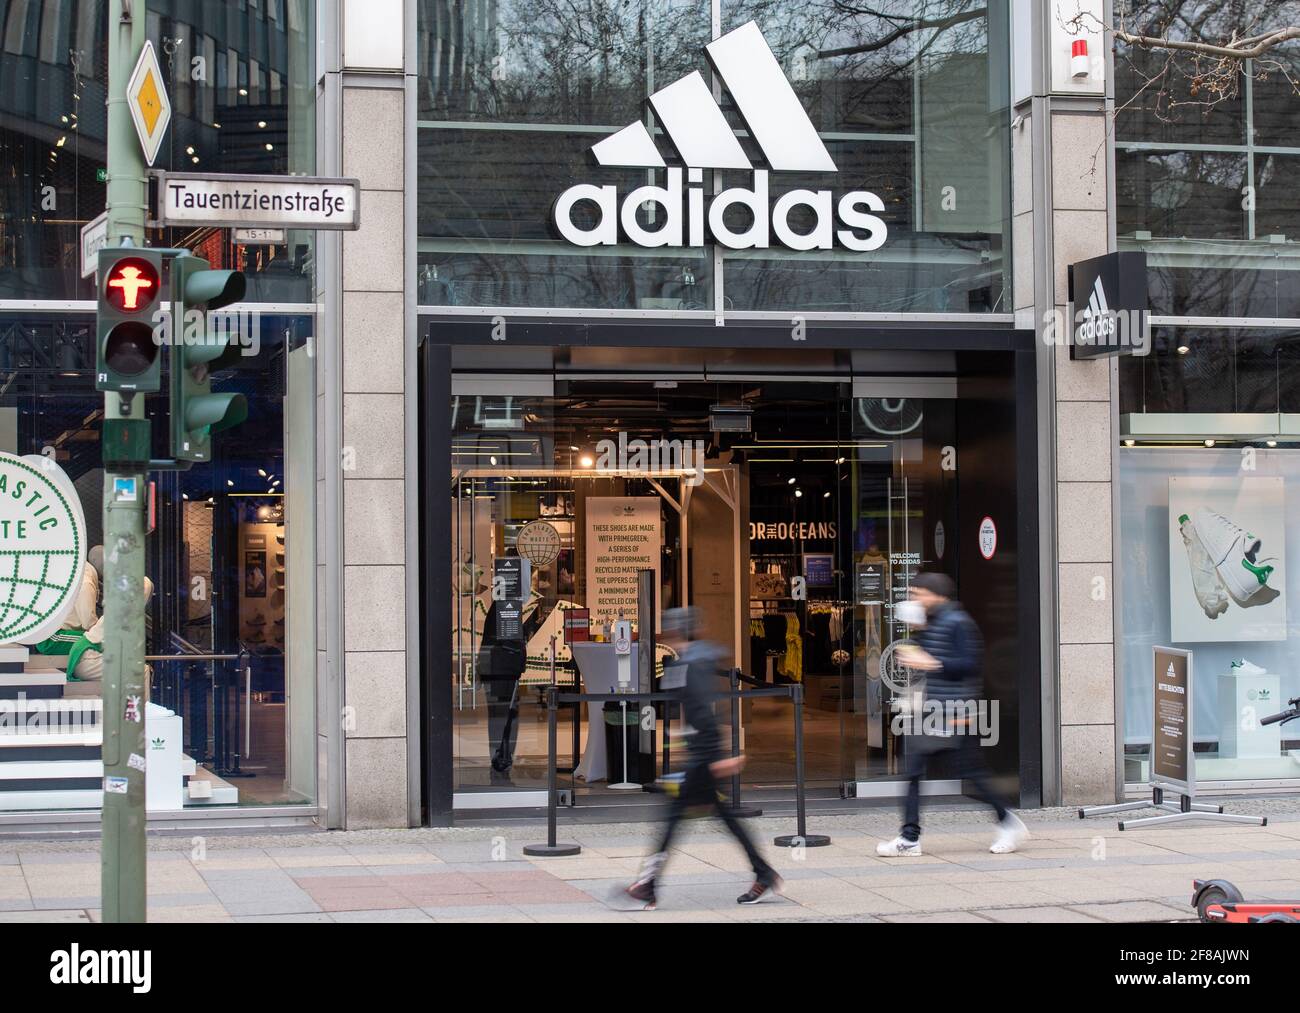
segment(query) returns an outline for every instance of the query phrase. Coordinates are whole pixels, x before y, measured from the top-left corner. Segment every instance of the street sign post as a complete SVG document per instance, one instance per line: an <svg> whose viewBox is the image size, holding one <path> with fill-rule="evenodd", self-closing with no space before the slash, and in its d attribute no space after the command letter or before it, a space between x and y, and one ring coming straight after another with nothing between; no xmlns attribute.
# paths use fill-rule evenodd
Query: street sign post
<svg viewBox="0 0 1300 1013"><path fill-rule="evenodd" d="M272 175L154 172L157 182L156 224L164 226L254 228L293 228L319 230L354 230L359 228L359 180L352 178L333 178Z"/></svg>
<svg viewBox="0 0 1300 1013"><path fill-rule="evenodd" d="M152 42L146 41L127 84L126 99L146 163L151 167L154 163L171 116L171 107L166 92L163 78Z"/></svg>
<svg viewBox="0 0 1300 1013"><path fill-rule="evenodd" d="M108 232L108 217L105 211L82 227L80 232L81 246L81 277L86 278L95 275L98 263L98 251L107 244Z"/></svg>

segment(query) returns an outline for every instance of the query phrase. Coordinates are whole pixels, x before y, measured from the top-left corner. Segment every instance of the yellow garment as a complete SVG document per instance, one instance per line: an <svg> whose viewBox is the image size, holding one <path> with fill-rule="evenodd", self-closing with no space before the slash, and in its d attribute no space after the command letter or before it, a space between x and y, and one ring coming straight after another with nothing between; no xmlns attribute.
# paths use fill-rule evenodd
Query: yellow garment
<svg viewBox="0 0 1300 1013"><path fill-rule="evenodd" d="M792 613L786 613L786 636L785 641L786 649L778 671L797 682L802 682L802 641L798 616Z"/></svg>

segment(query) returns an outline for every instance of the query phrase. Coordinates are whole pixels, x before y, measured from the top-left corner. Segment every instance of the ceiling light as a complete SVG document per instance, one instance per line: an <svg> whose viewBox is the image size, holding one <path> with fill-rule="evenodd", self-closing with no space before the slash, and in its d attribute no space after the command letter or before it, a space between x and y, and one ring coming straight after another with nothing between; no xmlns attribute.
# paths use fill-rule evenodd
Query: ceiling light
<svg viewBox="0 0 1300 1013"><path fill-rule="evenodd" d="M259 476L264 478L269 477L267 473L264 469L259 468L258 471Z"/></svg>
<svg viewBox="0 0 1300 1013"><path fill-rule="evenodd" d="M62 135L56 142L56 147L61 148L65 144L66 140L66 135Z"/></svg>
<svg viewBox="0 0 1300 1013"><path fill-rule="evenodd" d="M267 127L267 122L264 120L258 120L258 127L264 129Z"/></svg>
<svg viewBox="0 0 1300 1013"><path fill-rule="evenodd" d="M803 493L800 489L796 489L794 493L797 498L802 497Z"/></svg>
<svg viewBox="0 0 1300 1013"><path fill-rule="evenodd" d="M1215 439L1206 439L1203 444L1208 448L1215 446Z"/></svg>
<svg viewBox="0 0 1300 1013"><path fill-rule="evenodd" d="M238 88L238 92L240 96L247 96L248 92L246 88Z"/></svg>
<svg viewBox="0 0 1300 1013"><path fill-rule="evenodd" d="M234 484L233 480L227 480L227 485L233 488Z"/></svg>
<svg viewBox="0 0 1300 1013"><path fill-rule="evenodd" d="M845 463L846 458L842 456L836 459L835 462L838 465Z"/></svg>
<svg viewBox="0 0 1300 1013"><path fill-rule="evenodd" d="M192 155L195 153L195 149L191 146L187 146L185 150L186 150L186 154Z"/></svg>
<svg viewBox="0 0 1300 1013"><path fill-rule="evenodd" d="M580 448L576 446L570 445L569 449L573 452L578 452Z"/></svg>
<svg viewBox="0 0 1300 1013"><path fill-rule="evenodd" d="M1186 355L1190 350L1189 346L1182 344L1176 347L1178 354L1182 355Z"/></svg>
<svg viewBox="0 0 1300 1013"><path fill-rule="evenodd" d="M497 465L497 458L494 456L490 456L489 461L490 465L495 466Z"/></svg>
<svg viewBox="0 0 1300 1013"><path fill-rule="evenodd" d="M273 144L269 143L268 142L265 146L266 151L270 151L274 150L274 148Z"/></svg>
<svg viewBox="0 0 1300 1013"><path fill-rule="evenodd" d="M831 491L827 491L823 494L823 498L830 498L831 494Z"/></svg>
<svg viewBox="0 0 1300 1013"><path fill-rule="evenodd" d="M1271 439L1266 441L1267 446L1272 447L1277 447L1277 440Z"/></svg>
<svg viewBox="0 0 1300 1013"><path fill-rule="evenodd" d="M789 486L790 485L794 485L796 481L796 477L791 477L788 481Z"/></svg>
<svg viewBox="0 0 1300 1013"><path fill-rule="evenodd" d="M1125 446L1132 447L1134 446L1136 441L1132 439L1125 439L1124 442Z"/></svg>
<svg viewBox="0 0 1300 1013"><path fill-rule="evenodd" d="M593 467L594 463L594 458L588 454L584 454L580 459L579 463L582 467L587 468Z"/></svg>

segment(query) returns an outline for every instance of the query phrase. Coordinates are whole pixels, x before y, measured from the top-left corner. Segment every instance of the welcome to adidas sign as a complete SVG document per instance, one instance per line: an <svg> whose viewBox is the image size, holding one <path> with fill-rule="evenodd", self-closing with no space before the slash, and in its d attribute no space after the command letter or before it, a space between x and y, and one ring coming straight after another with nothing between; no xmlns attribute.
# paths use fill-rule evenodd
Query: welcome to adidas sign
<svg viewBox="0 0 1300 1013"><path fill-rule="evenodd" d="M561 237L576 246L616 245L621 239L643 247L701 247L710 241L732 249L766 249L774 243L796 250L832 249L836 245L864 253L880 248L887 238L883 200L871 191L856 190L837 196L830 190L793 189L771 199L768 171L832 173L837 168L756 24L751 21L705 46L707 58L729 93L769 168L756 168L750 161L698 70L649 96L649 106L684 165L668 167L645 124L638 120L594 145L592 152L599 166L665 170L666 184L638 186L619 199L617 186L580 183L562 192L553 206L553 221ZM704 170L738 170L752 172L752 185L728 188L707 201ZM595 204L599 214L594 225L580 228L572 218L574 207L585 200ZM810 208L816 225L806 233L795 232L788 220L795 207ZM731 207L747 207L753 221L746 228L735 230L723 221ZM649 227L638 220L638 209L649 203L656 208Z"/></svg>

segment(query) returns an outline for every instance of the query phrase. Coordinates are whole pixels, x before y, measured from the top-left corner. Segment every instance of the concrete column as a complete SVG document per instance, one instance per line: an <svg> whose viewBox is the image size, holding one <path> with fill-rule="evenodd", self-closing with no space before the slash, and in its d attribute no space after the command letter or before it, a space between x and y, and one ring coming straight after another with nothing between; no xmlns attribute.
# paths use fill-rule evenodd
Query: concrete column
<svg viewBox="0 0 1300 1013"><path fill-rule="evenodd" d="M1049 321L1064 319L1068 294L1067 269L1070 264L1109 251L1107 115L1105 96L1053 91L1052 4L1018 6L1017 12L1032 20L1025 34L1037 41L1028 91L1018 97L1013 143L1014 304L1020 326L1032 327L1039 336L1040 520L1043 569L1039 591L1044 611L1042 632L1044 804L1110 802L1116 795L1113 544L1112 540L1112 460L1114 441L1110 360L1071 361L1067 344L1050 342Z"/></svg>
<svg viewBox="0 0 1300 1013"><path fill-rule="evenodd" d="M337 623L328 664L334 679L332 698L322 708L322 726L337 737L333 756L343 775L331 824L351 829L408 826L418 818L416 785L408 773L419 742L408 734L410 644L418 639L407 614L416 607L409 590L413 572L408 565L408 481L413 481L416 451L408 426L409 405L416 395L406 352L412 341L414 316L408 309L407 169L410 90L405 72L404 3L340 0L335 11L337 71L326 92L336 137L334 172L361 182L361 227L333 241L338 258L321 263L330 278L324 309L333 335L331 369L322 362L327 439L323 454L324 497L332 506L321 535L332 544L326 565L333 563L325 591L324 614Z"/></svg>

